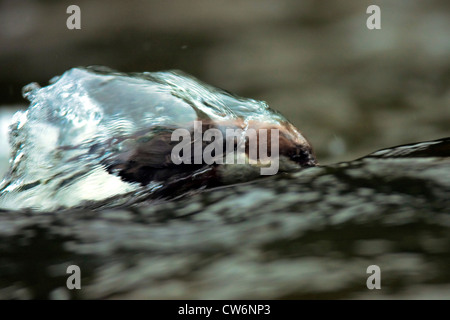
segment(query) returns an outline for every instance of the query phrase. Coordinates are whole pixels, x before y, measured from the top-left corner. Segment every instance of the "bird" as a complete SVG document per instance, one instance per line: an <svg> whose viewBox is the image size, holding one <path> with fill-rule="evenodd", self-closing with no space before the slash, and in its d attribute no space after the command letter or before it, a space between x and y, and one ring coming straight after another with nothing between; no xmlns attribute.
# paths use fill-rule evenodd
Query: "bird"
<svg viewBox="0 0 450 320"><path fill-rule="evenodd" d="M195 144L199 140L192 123L187 123L183 125L189 136L187 147L190 151L187 161L179 164L174 163L173 150L180 140L173 140L172 133L180 127L168 126L158 126L119 138L110 139L103 148L116 151L102 158L102 164L109 173L119 176L123 181L131 183L138 183L144 186L153 183L164 182L164 187L158 192L165 195L178 194L187 190L198 190L247 181L259 176L265 160L278 161L278 172L287 172L317 165L317 160L310 142L302 135L298 129L288 122L277 124L260 121L246 121L240 118L215 121L208 119L200 120L202 137L200 143L202 155L209 144L203 136L208 130L213 129L225 134L229 130L240 130L244 133L253 131L256 144L251 143L252 136L246 136L232 141L227 150L227 139L223 139L218 146L223 152L213 155L216 161L208 164L202 157L200 162L195 159ZM237 156L240 143L246 164L228 163L225 158L233 151L232 158ZM271 159L273 143L278 149L278 157ZM263 146L267 148L264 159L260 156ZM272 136L273 130L277 130L278 134L277 141ZM260 140L266 140L266 144L262 146Z"/></svg>

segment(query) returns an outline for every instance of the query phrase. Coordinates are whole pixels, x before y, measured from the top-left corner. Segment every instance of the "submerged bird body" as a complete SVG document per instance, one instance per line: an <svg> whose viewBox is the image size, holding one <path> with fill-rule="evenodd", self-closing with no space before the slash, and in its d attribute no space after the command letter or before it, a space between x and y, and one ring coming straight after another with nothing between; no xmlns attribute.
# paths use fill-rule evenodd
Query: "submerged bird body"
<svg viewBox="0 0 450 320"><path fill-rule="evenodd" d="M215 186L226 182L242 180L242 165L235 163L227 164L225 159L229 152L226 138L221 143L223 153L215 156L216 163L208 163L202 158L200 162L195 162L195 135L192 125L186 124L191 138L190 148L190 163L175 164L172 159L172 150L180 142L172 139L172 135L176 128L154 128L120 139L114 139L106 147L122 150L106 158L102 162L110 173L119 175L126 182L138 182L145 185L153 181L168 181L197 176L205 177L201 184L205 186ZM246 125L247 129L254 129L256 133L256 152L257 158L253 159L257 164L261 162L260 154L262 150L258 143L260 139L260 129L266 130L267 150L268 156L271 156L272 140L270 134L271 130L278 130L279 134L275 147L279 149L279 158L275 160L280 162L280 172L290 171L303 167L314 166L316 162L311 146L305 139L294 139L299 134L292 126L275 126L265 123L256 122ZM237 119L233 121L202 121L202 133L212 129L216 129L223 133L227 130L244 129L243 119ZM247 170L252 167L254 168L248 172L258 173L259 165L251 166L249 163L251 148L248 137L244 137L243 152L245 154ZM235 139L232 143L231 152L237 152L239 139ZM202 136L201 147L202 155L210 142L205 141ZM223 165L236 166L235 170L223 170Z"/></svg>

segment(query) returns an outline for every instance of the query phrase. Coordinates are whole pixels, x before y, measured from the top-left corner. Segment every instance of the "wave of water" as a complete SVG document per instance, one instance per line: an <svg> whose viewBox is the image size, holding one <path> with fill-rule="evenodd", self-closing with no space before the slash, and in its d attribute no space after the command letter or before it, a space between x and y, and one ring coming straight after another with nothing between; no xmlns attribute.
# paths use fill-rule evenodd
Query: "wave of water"
<svg viewBox="0 0 450 320"><path fill-rule="evenodd" d="M159 128L170 127L183 127L197 119L207 119L211 121L232 120L238 118L248 121L253 120L276 124L287 123L286 119L262 102L238 97L200 82L194 78L180 72L166 72L125 74L101 67L73 68L51 80L50 85L41 88L38 84L32 83L24 87L23 94L31 102L28 110L16 113L9 131L12 153L9 171L0 185L0 208L16 209L52 210L86 205L90 203L112 199L108 205L117 205L148 194L163 186L165 182L156 182L143 186L139 183L127 182L106 170L102 160L118 152L126 152L128 137L138 133L148 138Z"/></svg>

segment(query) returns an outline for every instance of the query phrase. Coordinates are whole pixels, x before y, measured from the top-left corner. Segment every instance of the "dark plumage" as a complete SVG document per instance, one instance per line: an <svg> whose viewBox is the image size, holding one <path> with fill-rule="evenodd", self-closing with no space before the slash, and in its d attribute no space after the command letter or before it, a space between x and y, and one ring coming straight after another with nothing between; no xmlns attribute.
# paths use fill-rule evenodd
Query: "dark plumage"
<svg viewBox="0 0 450 320"><path fill-rule="evenodd" d="M171 155L172 150L180 141L171 141L172 132L177 128L159 127L119 139L114 139L110 144L109 148L117 148L118 152L104 158L103 164L109 172L120 176L126 182L138 182L145 185L153 181L158 182L164 181L166 185L177 184L181 181L192 185L197 188L221 185L224 180L231 181L233 177L223 176L233 174L233 170L220 171L221 164L208 165L203 160L201 164L194 164L194 131L190 129L191 139L191 164L181 164L177 165L172 162ZM269 157L271 148L270 129L279 129L279 155L297 168L316 165L316 160L310 144L305 140L297 140L298 133L292 125L288 124L281 126L257 122L247 123L247 128L254 128L258 134L258 129L268 129L267 145ZM244 123L238 119L234 121L215 122L211 121L202 121L202 132L215 127L224 133L226 129L244 128ZM247 138L245 152L249 156L249 143ZM202 151L211 142L202 141ZM222 147L226 150L225 139ZM234 149L238 146L235 140ZM281 167L280 172L285 170ZM259 134L257 136L259 142Z"/></svg>

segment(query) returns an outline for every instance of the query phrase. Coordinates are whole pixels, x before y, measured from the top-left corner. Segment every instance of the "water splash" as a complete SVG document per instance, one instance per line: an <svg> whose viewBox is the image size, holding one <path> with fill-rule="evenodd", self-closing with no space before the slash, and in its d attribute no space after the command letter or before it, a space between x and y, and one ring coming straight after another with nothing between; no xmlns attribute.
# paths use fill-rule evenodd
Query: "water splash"
<svg viewBox="0 0 450 320"><path fill-rule="evenodd" d="M72 68L61 76L53 78L48 86L42 88L34 82L24 87L23 94L30 102L28 110L16 114L10 127L10 142L12 149L9 172L0 184L0 207L11 209L30 208L36 210L53 210L86 205L102 201L114 206L147 195L164 186L164 182L153 182L143 186L138 183L126 182L112 172L106 170L102 160L116 152L126 152L127 146L137 142L126 137L144 131L146 137L151 136L156 128L181 127L198 119L215 121L240 118L247 122L253 120L281 125L287 123L286 119L268 107L264 102L240 98L208 85L180 72L165 72L124 74L102 67ZM298 139L303 137L294 129Z"/></svg>

